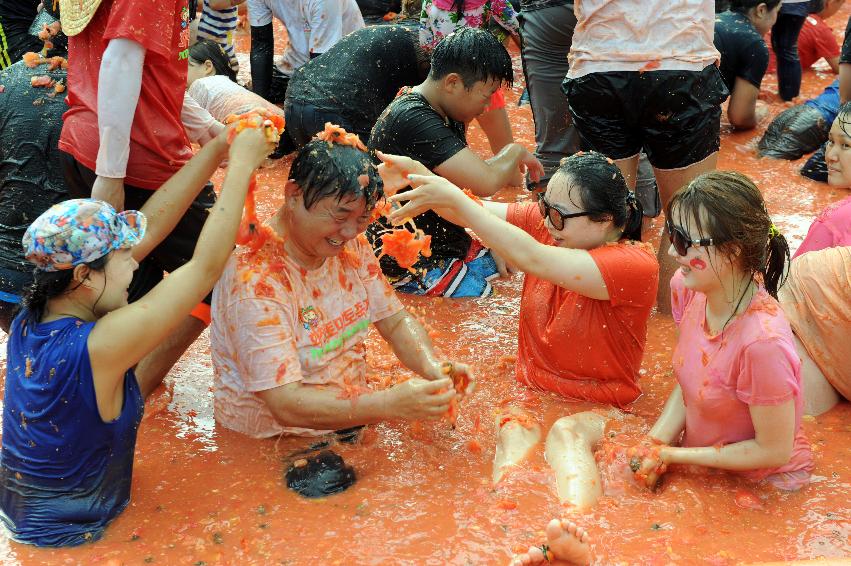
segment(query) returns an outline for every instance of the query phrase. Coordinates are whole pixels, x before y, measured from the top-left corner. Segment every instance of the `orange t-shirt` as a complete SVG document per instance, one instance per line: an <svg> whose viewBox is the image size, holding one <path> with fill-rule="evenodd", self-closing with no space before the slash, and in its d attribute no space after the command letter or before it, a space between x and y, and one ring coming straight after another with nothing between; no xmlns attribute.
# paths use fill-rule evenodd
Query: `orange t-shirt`
<svg viewBox="0 0 851 566"><path fill-rule="evenodd" d="M571 399L587 400L621 406L631 403L642 393L637 381L646 339L648 317L655 303L659 272L658 263L650 245L623 241L588 251L600 270L610 296L610 300L598 300L590 298L527 274L524 280L521 300L516 373L518 381L529 386L551 391ZM553 241L545 227L536 204L514 204L509 207L507 221L526 231L541 243L553 245Z"/></svg>

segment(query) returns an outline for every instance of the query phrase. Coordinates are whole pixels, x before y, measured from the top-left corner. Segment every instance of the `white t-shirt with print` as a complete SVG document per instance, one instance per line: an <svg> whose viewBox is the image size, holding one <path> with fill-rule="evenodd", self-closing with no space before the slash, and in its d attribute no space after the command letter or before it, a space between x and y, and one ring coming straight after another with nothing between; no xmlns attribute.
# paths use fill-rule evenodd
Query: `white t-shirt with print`
<svg viewBox="0 0 851 566"><path fill-rule="evenodd" d="M256 27L268 25L274 17L281 21L286 28L289 38L284 53L276 62L278 68L285 76L291 76L293 72L308 62L312 53L324 53L346 35L365 26L360 10L355 0L248 0L249 24Z"/></svg>
<svg viewBox="0 0 851 566"><path fill-rule="evenodd" d="M340 255L326 259L322 267L308 272L283 253L280 243L268 242L255 256L239 249L233 254L213 291L210 334L215 386L214 405L216 421L225 427L256 438L270 437L281 433L307 435L323 432L282 426L256 393L296 382L344 392L347 387L361 388L366 385L366 339L369 325L398 313L403 307L382 273L371 246L362 235L347 244Z"/></svg>

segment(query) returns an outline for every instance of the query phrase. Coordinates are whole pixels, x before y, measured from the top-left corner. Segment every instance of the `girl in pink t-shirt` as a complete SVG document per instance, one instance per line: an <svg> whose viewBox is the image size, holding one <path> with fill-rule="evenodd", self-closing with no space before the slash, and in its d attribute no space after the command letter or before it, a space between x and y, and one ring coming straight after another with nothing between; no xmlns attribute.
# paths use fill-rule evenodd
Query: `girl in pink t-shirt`
<svg viewBox="0 0 851 566"><path fill-rule="evenodd" d="M711 172L700 176L675 195L665 211L672 243L668 252L681 266L671 281L672 311L680 333L673 360L677 384L649 435L648 446L637 447L633 467L641 480L652 486L668 464L689 464L735 471L754 481L765 480L782 489L795 490L808 483L813 464L812 454L800 427L803 407L799 360L789 325L775 297L790 255L786 241L772 224L758 188L745 176L734 172Z"/></svg>
<svg viewBox="0 0 851 566"><path fill-rule="evenodd" d="M802 361L801 375L806 394L804 403L807 414L818 415L829 410L843 398L851 399L851 369L846 362L846 341L851 325L851 247L851 195L826 207L812 223L805 238L793 257L788 282L783 288L779 298L793 330L797 349ZM851 103L845 103L841 108L831 128L824 158L829 170L828 180L831 187L851 189Z"/></svg>
<svg viewBox="0 0 851 566"><path fill-rule="evenodd" d="M788 323L776 298L789 256L787 243L772 224L758 189L744 174L717 171L703 174L673 195L664 212L671 241L668 252L680 266L671 281L672 311L680 333L672 361L677 384L645 441L629 449L630 465L639 481L653 487L669 464L684 464L734 471L753 481L765 480L782 489L795 490L808 483L813 465L811 450L802 433L803 400L799 360ZM547 543L516 556L512 564L543 564L553 558L580 565L591 562L588 532L567 519L555 519L546 526ZM588 418L565 431L566 439L585 434L594 421ZM590 470L595 464L593 458L580 452L570 456ZM550 463L564 450L548 450L547 458ZM594 489L580 484L576 493Z"/></svg>
<svg viewBox="0 0 851 566"><path fill-rule="evenodd" d="M828 206L812 223L804 240L796 252L794 258L810 252L830 247L851 245L851 195ZM841 107L831 127L825 149L825 163L828 169L828 183L832 188L851 189L851 102L846 102Z"/></svg>

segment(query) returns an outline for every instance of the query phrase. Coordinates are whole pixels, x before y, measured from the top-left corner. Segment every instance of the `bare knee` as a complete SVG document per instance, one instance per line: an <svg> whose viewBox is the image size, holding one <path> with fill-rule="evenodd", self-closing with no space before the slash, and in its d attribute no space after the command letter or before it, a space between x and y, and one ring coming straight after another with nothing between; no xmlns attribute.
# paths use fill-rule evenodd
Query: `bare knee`
<svg viewBox="0 0 851 566"><path fill-rule="evenodd" d="M574 443L586 443L592 445L597 443L601 437L606 423L606 418L594 412L584 412L560 418L554 423L549 433L553 438Z"/></svg>

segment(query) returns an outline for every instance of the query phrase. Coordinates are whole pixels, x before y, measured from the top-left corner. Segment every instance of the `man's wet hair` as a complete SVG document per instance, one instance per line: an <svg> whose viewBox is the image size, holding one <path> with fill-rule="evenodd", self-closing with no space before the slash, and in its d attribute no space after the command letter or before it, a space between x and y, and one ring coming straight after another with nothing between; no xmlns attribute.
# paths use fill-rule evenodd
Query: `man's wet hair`
<svg viewBox="0 0 851 566"><path fill-rule="evenodd" d="M367 209L371 209L383 196L383 183L369 154L352 146L328 142L315 138L300 149L292 165L289 176L301 189L305 208L309 209L319 200L333 196L338 200L363 197L366 201Z"/></svg>
<svg viewBox="0 0 851 566"><path fill-rule="evenodd" d="M469 89L477 82L486 82L493 79L510 87L513 83L513 70L511 58L503 44L490 32L476 28L464 28L445 37L437 44L432 53L429 79L440 80L452 72L459 75L465 87Z"/></svg>

